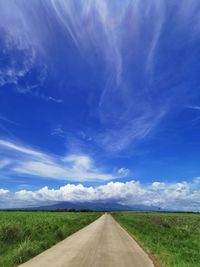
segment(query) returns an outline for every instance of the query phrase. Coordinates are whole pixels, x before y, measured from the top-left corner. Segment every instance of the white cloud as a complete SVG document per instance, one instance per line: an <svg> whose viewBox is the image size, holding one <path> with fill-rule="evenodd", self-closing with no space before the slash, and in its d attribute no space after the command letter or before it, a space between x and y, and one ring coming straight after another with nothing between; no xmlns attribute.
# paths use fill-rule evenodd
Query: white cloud
<svg viewBox="0 0 200 267"><path fill-rule="evenodd" d="M52 101L56 103L63 103L63 100L61 99L55 98L51 96L45 98L48 99L46 100Z"/></svg>
<svg viewBox="0 0 200 267"><path fill-rule="evenodd" d="M17 123L0 114L0 121L2 121L6 123L17 125L19 125Z"/></svg>
<svg viewBox="0 0 200 267"><path fill-rule="evenodd" d="M162 182L153 182L152 185L152 189L158 190L159 189L164 189L166 186L166 184Z"/></svg>
<svg viewBox="0 0 200 267"><path fill-rule="evenodd" d="M9 192L9 190L1 189L0 187L0 197L7 195Z"/></svg>
<svg viewBox="0 0 200 267"><path fill-rule="evenodd" d="M128 168L121 167L123 168L119 168L117 171L117 175L118 173L119 177L127 177L129 175L130 171Z"/></svg>
<svg viewBox="0 0 200 267"><path fill-rule="evenodd" d="M200 111L200 106L196 105L192 105L194 106L186 106L187 108L192 109L199 111Z"/></svg>
<svg viewBox="0 0 200 267"><path fill-rule="evenodd" d="M11 170L20 174L25 174L32 175L40 177L56 179L61 180L87 181L97 181L110 180L115 178L114 175L108 173L104 173L97 169L92 168L90 169L84 168L77 165L76 164L76 163L69 167L68 166L67 164L57 164L53 162L45 163L46 162L32 161L25 161L24 163L20 163L15 167Z"/></svg>
<svg viewBox="0 0 200 267"><path fill-rule="evenodd" d="M1 68L0 73L0 86L3 86L7 84L15 85L16 90L18 90L20 91L19 83L20 79L24 78L32 68L33 67L34 57L35 56L27 54L27 51L25 52L22 50L17 51L24 54L23 55L20 64L17 64L14 60L13 62L9 62L4 68ZM8 48L7 46L7 54L12 53L11 48L11 43ZM17 49L17 45L15 44L12 45L16 47L16 51Z"/></svg>
<svg viewBox="0 0 200 267"><path fill-rule="evenodd" d="M96 167L94 161L90 156L81 154L71 154L64 157L54 155L50 155L25 146L8 141L4 140L0 140L0 152L6 154L6 156L9 160L11 164L10 168L7 169L7 171L19 174L26 175L36 176L45 178L49 178L63 180L88 181L94 181L109 180L117 178L113 173L107 173L100 169Z"/></svg>
<svg viewBox="0 0 200 267"><path fill-rule="evenodd" d="M51 135L55 136L64 137L66 134L64 130L63 130L61 125L58 125L57 127L52 130Z"/></svg>
<svg viewBox="0 0 200 267"><path fill-rule="evenodd" d="M79 155L71 155L66 157L62 160L65 162L69 162L73 164L72 165L76 168L87 169L85 170L92 168L93 163L92 162L91 158L87 156Z"/></svg>
<svg viewBox="0 0 200 267"><path fill-rule="evenodd" d="M109 129L107 130L103 133L98 135L97 139L104 148L106 150L110 152L114 152L114 153L125 149L126 148L132 143L145 138L153 129L159 123L166 113L166 110L158 111L156 115L150 111L148 115L145 115L134 119L130 119L125 125L120 127L120 129L116 128L117 129Z"/></svg>
<svg viewBox="0 0 200 267"><path fill-rule="evenodd" d="M0 66L0 87L7 85L16 93L21 94L29 94L35 97L37 97L46 101L50 101L56 103L62 103L61 99L46 95L39 90L43 85L47 75L47 65L44 58L46 49L43 47L44 43L44 34L41 25L46 25L40 23L40 20L34 19L34 16L32 12L27 12L27 8L26 3L22 1L21 3L10 2L6 4L0 1L0 8L1 40L2 50L1 50L3 57L6 57L6 64ZM38 6L37 3L32 3L32 8L36 10ZM29 78L30 72L34 76L34 80Z"/></svg>
<svg viewBox="0 0 200 267"><path fill-rule="evenodd" d="M156 206L165 209L177 210L194 211L200 211L200 195L199 180L195 179L194 181L190 182L169 183L155 182L149 185L142 184L138 181L133 180L125 183L119 182L110 182L104 185L93 187L87 187L81 184L76 185L72 184L68 184L57 189L49 189L48 187L44 187L36 191L26 190L21 190L14 193L4 189L0 189L0 203L4 203L4 204L0 204L0 208L6 208L5 203L6 202L7 207L17 207L45 205L49 203L62 201L83 202L94 202L103 201L107 203L117 203L131 206L138 205Z"/></svg>
<svg viewBox="0 0 200 267"><path fill-rule="evenodd" d="M30 7L26 0L19 3L0 1L0 22L2 26L5 43L3 53L11 54L16 50L21 59L19 65L11 59L7 67L0 70L0 85L10 83L15 85L18 93L27 93L55 103L62 103L62 99L42 94L36 90L38 85L42 85L47 74L46 67L51 59L48 49L54 35L54 26L61 25L60 33L69 37L79 51L82 57L94 64L97 58L101 58L105 71L101 78L103 84L99 84L102 89L99 98L89 112L97 114L101 127L106 130L99 135L95 132L91 139L110 152L122 151L131 144L147 137L160 122L170 109L173 99L177 99L177 91L172 85L162 89L157 82L162 78L166 76L169 69L164 70L161 74L159 79L152 79L153 70L156 65L158 52L162 49L159 42L160 38L165 34L165 24L171 17L169 10L174 10L173 4L164 0L140 1L123 0L123 4L117 4L113 1L98 0L78 1L50 0L52 1L44 1L42 8L38 1L31 1L31 9L39 12L30 12ZM185 28L185 40L200 29L200 18L197 11L198 1L193 0L189 1L184 0L178 2L175 6L177 16L175 22L177 29ZM36 65L39 72L34 80L37 84L28 84L24 87L20 85L20 79L25 77ZM41 23L44 13L50 23ZM89 98L95 93L93 91ZM145 41L148 35L148 42ZM93 59L93 54L97 55ZM132 71L132 75L128 72Z"/></svg>
<svg viewBox="0 0 200 267"><path fill-rule="evenodd" d="M6 149L9 149L14 150L20 152L24 154L27 154L33 156L40 157L44 157L44 154L41 153L37 151L20 145L16 145L15 143L8 141L0 139L0 147L2 147Z"/></svg>

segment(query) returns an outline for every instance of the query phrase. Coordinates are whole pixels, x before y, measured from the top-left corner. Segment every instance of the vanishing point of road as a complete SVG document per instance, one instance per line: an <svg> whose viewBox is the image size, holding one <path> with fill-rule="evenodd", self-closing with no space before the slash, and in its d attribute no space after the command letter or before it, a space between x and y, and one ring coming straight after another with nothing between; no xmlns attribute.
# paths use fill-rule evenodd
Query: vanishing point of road
<svg viewBox="0 0 200 267"><path fill-rule="evenodd" d="M153 263L146 253L142 249L126 231L108 214L105 214L89 225L70 236L34 258L23 264L19 267L154 267Z"/></svg>

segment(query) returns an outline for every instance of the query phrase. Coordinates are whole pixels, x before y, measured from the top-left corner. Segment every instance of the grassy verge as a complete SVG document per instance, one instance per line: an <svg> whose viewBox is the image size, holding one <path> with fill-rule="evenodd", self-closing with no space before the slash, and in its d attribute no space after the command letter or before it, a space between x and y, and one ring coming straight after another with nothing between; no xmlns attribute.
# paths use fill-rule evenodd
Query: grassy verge
<svg viewBox="0 0 200 267"><path fill-rule="evenodd" d="M0 211L0 267L12 267L24 262L60 241L98 218L102 214L95 212L81 212L77 213L69 212L45 212L41 211L37 212L9 211Z"/></svg>
<svg viewBox="0 0 200 267"><path fill-rule="evenodd" d="M174 267L200 267L200 214L172 213L129 212L113 212L112 214L115 219L130 233L148 250L161 264L161 266Z"/></svg>

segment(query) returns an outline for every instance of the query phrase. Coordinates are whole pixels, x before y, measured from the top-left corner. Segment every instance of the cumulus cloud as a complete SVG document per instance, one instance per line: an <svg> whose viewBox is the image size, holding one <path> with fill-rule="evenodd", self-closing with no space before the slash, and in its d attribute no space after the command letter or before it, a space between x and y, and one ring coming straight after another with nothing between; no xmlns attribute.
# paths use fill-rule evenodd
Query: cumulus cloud
<svg viewBox="0 0 200 267"><path fill-rule="evenodd" d="M165 187L165 183L161 182L153 182L152 185L152 189L158 190L159 189L164 189Z"/></svg>
<svg viewBox="0 0 200 267"><path fill-rule="evenodd" d="M0 190L0 197L3 196L7 195L9 192L9 190L1 189Z"/></svg>
<svg viewBox="0 0 200 267"><path fill-rule="evenodd" d="M89 155L81 154L72 154L65 156L61 156L51 155L26 146L9 141L5 140L0 140L0 152L7 160L0 162L0 167L7 167L6 171L9 173L15 173L23 175L37 176L39 177L56 179L61 180L89 181L104 181L113 179L118 177L111 173L106 173L101 169L96 167L93 159Z"/></svg>
<svg viewBox="0 0 200 267"><path fill-rule="evenodd" d="M200 211L200 191L197 185L200 185L198 179L193 180L195 181L189 182L168 183L158 182L147 185L134 180L125 183L119 182L110 182L104 185L94 187L90 186L88 187L81 184L76 185L72 184L68 184L57 189L51 189L47 187L44 187L36 191L26 190L21 190L14 193L4 189L0 189L0 208L11 207L18 207L31 206L46 205L49 203L53 203L65 201L74 202L92 202L117 203L131 206L138 205L156 206L163 209L191 211ZM1 204L6 202L6 206Z"/></svg>

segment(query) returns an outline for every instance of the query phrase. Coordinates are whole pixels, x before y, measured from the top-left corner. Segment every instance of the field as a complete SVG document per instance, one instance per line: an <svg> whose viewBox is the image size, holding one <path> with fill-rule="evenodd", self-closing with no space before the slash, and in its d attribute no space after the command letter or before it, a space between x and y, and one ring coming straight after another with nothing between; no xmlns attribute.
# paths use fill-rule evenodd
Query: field
<svg viewBox="0 0 200 267"><path fill-rule="evenodd" d="M95 212L49 212L37 211L33 212L19 211L0 211L0 267L8 267L15 266L27 260L53 245L98 218L102 214Z"/></svg>
<svg viewBox="0 0 200 267"><path fill-rule="evenodd" d="M172 213L129 212L113 212L112 215L129 233L133 235L146 250L146 251L151 253L161 264L161 266L174 267L196 267L200 266L200 214Z"/></svg>

